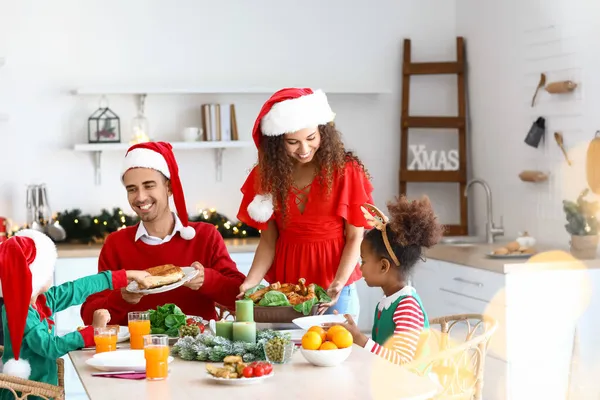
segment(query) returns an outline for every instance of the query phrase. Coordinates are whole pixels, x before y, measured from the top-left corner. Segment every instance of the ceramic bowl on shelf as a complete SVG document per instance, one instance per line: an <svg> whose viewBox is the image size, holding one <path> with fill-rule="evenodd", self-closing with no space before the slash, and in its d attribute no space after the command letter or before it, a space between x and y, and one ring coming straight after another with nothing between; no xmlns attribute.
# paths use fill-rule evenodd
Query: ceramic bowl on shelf
<svg viewBox="0 0 600 400"><path fill-rule="evenodd" d="M306 360L311 364L316 366L327 367L331 367L339 365L343 363L350 355L352 351L352 346L347 348L340 349L334 350L308 350L301 348L301 353Z"/></svg>

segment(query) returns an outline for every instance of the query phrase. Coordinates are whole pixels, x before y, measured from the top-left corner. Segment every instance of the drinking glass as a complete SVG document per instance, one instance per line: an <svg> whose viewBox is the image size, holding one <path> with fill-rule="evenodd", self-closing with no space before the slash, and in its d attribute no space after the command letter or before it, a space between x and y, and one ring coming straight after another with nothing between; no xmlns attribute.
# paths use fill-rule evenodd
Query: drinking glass
<svg viewBox="0 0 600 400"><path fill-rule="evenodd" d="M133 349L140 350L144 348L144 336L149 335L151 331L150 317L148 311L144 311L140 312L128 312L128 327L130 335L130 348Z"/></svg>
<svg viewBox="0 0 600 400"><path fill-rule="evenodd" d="M143 337L144 343L144 354L146 362L146 380L165 380L168 376L168 359L170 351L168 343L168 335L164 334L154 334L152 335L146 335Z"/></svg>
<svg viewBox="0 0 600 400"><path fill-rule="evenodd" d="M116 328L112 327L104 327L100 328L94 328L94 341L96 345L96 353L100 353L104 352L115 351L117 346L117 332Z"/></svg>

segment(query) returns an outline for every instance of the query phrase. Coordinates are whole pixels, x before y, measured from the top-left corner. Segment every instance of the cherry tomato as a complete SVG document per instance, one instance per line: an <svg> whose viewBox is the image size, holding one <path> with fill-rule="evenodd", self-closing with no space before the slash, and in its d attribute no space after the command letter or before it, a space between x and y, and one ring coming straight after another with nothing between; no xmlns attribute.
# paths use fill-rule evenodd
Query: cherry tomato
<svg viewBox="0 0 600 400"><path fill-rule="evenodd" d="M205 326L203 324L199 324L200 333L204 333L205 330Z"/></svg>
<svg viewBox="0 0 600 400"><path fill-rule="evenodd" d="M253 377L253 372L254 374L253 368L249 366L246 366L242 371L242 373L245 378L249 378Z"/></svg>
<svg viewBox="0 0 600 400"><path fill-rule="evenodd" d="M263 366L264 371L265 375L270 375L272 373L273 369L273 368L272 364L268 363L265 363Z"/></svg>
<svg viewBox="0 0 600 400"><path fill-rule="evenodd" d="M261 365L256 365L258 366L254 367L254 371L253 372L255 377L260 377L264 375L265 375L265 371L263 366Z"/></svg>

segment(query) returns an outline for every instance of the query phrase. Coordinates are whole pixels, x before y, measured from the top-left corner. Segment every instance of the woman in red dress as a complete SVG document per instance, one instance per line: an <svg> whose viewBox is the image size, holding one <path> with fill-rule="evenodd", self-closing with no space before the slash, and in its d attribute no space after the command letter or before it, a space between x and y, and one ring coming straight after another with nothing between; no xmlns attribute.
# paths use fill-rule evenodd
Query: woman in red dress
<svg viewBox="0 0 600 400"><path fill-rule="evenodd" d="M289 88L278 91L264 104L254 125L253 138L258 149L258 160L241 189L243 197L237 218L241 221L261 230L261 238L248 276L240 288L240 295L261 282L263 278L268 282L294 283L304 277L307 284L315 283L327 290L333 302L320 307L319 312L359 315L358 297L354 282L362 277L358 262L364 228L369 228L360 208L362 204L372 202L372 187L368 174L361 161L351 152L345 150L340 134L333 123L334 115L323 92L302 88Z"/></svg>

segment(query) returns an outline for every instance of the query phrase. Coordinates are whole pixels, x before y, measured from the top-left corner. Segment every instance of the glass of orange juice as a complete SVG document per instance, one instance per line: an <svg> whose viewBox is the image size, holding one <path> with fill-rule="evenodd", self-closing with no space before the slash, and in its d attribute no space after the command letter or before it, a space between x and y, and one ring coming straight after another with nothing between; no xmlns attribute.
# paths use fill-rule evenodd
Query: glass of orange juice
<svg viewBox="0 0 600 400"><path fill-rule="evenodd" d="M117 347L117 330L112 327L104 327L100 328L94 328L94 339L96 346L96 353L115 351Z"/></svg>
<svg viewBox="0 0 600 400"><path fill-rule="evenodd" d="M130 348L139 350L144 349L144 336L149 335L151 331L150 317L148 311L144 311L140 312L128 312L128 327L130 335Z"/></svg>
<svg viewBox="0 0 600 400"><path fill-rule="evenodd" d="M143 337L144 343L144 354L146 362L146 376L147 380L162 380L168 378L168 359L170 351L168 343L168 335L164 334L154 334L152 335L147 335Z"/></svg>

